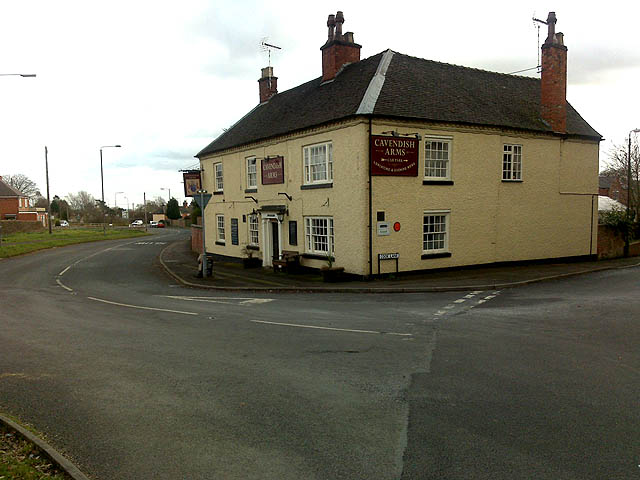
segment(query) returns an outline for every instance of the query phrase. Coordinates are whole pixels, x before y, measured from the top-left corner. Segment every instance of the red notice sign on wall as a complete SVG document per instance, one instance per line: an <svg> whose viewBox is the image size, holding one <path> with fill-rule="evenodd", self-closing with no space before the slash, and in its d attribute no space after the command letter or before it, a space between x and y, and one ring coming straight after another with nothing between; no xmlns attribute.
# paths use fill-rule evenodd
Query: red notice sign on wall
<svg viewBox="0 0 640 480"><path fill-rule="evenodd" d="M275 184L280 184L284 183L284 158L281 156L264 159L261 161L262 181L262 185Z"/></svg>
<svg viewBox="0 0 640 480"><path fill-rule="evenodd" d="M372 135L371 138L371 171L373 176L418 176L419 140L415 138L408 138Z"/></svg>

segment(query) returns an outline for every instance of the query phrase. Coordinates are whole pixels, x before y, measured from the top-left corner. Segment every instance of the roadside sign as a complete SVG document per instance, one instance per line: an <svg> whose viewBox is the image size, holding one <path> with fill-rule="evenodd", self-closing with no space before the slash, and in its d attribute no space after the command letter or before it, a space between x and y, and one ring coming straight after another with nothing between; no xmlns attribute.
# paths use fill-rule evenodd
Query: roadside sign
<svg viewBox="0 0 640 480"><path fill-rule="evenodd" d="M194 196L193 197L193 198L201 209L204 209L207 205L212 196L213 195L208 193L206 194L198 194ZM201 205L201 201L203 204L205 205Z"/></svg>

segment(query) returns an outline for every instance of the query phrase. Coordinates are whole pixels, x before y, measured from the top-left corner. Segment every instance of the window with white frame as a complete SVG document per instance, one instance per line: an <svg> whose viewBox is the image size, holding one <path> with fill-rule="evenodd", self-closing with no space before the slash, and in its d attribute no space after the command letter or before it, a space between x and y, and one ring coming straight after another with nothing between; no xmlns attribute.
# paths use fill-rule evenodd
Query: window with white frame
<svg viewBox="0 0 640 480"><path fill-rule="evenodd" d="M334 252L334 238L333 217L305 217L305 228L306 248L307 252L323 255L332 255Z"/></svg>
<svg viewBox="0 0 640 480"><path fill-rule="evenodd" d="M425 168L424 175L425 179L442 180L449 180L451 177L451 139L425 138Z"/></svg>
<svg viewBox="0 0 640 480"><path fill-rule="evenodd" d="M329 183L333 182L332 142L313 145L304 147L303 158L304 156L304 184L311 184Z"/></svg>
<svg viewBox="0 0 640 480"><path fill-rule="evenodd" d="M256 246L259 244L259 223L257 215L249 215L249 244Z"/></svg>
<svg viewBox="0 0 640 480"><path fill-rule="evenodd" d="M215 191L223 192L223 167L222 163L216 163L214 165L215 187Z"/></svg>
<svg viewBox="0 0 640 480"><path fill-rule="evenodd" d="M247 169L247 188L251 189L252 188L257 188L257 162L256 157L251 157L246 159Z"/></svg>
<svg viewBox="0 0 640 480"><path fill-rule="evenodd" d="M449 222L450 211L425 211L423 218L423 253L427 254L436 253L448 252Z"/></svg>
<svg viewBox="0 0 640 480"><path fill-rule="evenodd" d="M504 144L502 168L502 180L522 180L522 145L510 144Z"/></svg>
<svg viewBox="0 0 640 480"><path fill-rule="evenodd" d="M218 215L216 216L217 236L217 240L223 242L225 241L225 230L224 215Z"/></svg>

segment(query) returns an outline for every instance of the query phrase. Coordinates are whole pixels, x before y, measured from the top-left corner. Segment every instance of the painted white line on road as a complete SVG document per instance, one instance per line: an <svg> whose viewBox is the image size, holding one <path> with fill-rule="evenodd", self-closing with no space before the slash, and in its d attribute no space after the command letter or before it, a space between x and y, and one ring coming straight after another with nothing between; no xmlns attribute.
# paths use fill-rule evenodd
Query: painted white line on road
<svg viewBox="0 0 640 480"><path fill-rule="evenodd" d="M472 291L471 294L477 295L483 292L484 291Z"/></svg>
<svg viewBox="0 0 640 480"><path fill-rule="evenodd" d="M250 320L251 322L256 323L300 328L304 328L325 330L347 332L354 333L377 334L381 334L399 336L412 336L412 333L402 333L386 332L365 330L349 329L345 329L329 327L325 327L309 325L294 324L275 322L264 321L258 320Z"/></svg>
<svg viewBox="0 0 640 480"><path fill-rule="evenodd" d="M182 296L176 296L164 295L160 297L180 300L202 302L217 303L233 305L260 304L272 302L274 299L266 298L240 297L204 297Z"/></svg>
<svg viewBox="0 0 640 480"><path fill-rule="evenodd" d="M72 266L67 266L65 269L58 274L59 277L64 275L71 267Z"/></svg>
<svg viewBox="0 0 640 480"><path fill-rule="evenodd" d="M449 304L449 305L443 307L443 308L448 310L451 309L455 308L455 305L453 305Z"/></svg>
<svg viewBox="0 0 640 480"><path fill-rule="evenodd" d="M458 299L454 301L454 303L458 304L462 303L466 301L466 299Z"/></svg>
<svg viewBox="0 0 640 480"><path fill-rule="evenodd" d="M464 298L469 299L474 298L475 296L475 294L468 294L467 296L466 294Z"/></svg>
<svg viewBox="0 0 640 480"><path fill-rule="evenodd" d="M125 307L145 310L165 312L171 313L175 313L188 315L192 315L196 316L199 315L198 313L181 311L165 309L150 307L141 306L126 304L115 302L110 301L93 297L87 297L88 299L108 304Z"/></svg>
<svg viewBox="0 0 640 480"><path fill-rule="evenodd" d="M496 297L496 295L489 295L485 297L484 296L485 300L490 300Z"/></svg>
<svg viewBox="0 0 640 480"><path fill-rule="evenodd" d="M73 292L73 289L70 288L65 285L61 282L59 278L56 279L57 284L66 290L70 292Z"/></svg>

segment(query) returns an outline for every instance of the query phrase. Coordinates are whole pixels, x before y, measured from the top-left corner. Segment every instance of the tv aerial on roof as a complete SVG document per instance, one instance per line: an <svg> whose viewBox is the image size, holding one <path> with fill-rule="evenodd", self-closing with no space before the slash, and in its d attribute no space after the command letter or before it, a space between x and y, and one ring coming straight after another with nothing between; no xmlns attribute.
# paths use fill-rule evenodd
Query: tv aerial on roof
<svg viewBox="0 0 640 480"><path fill-rule="evenodd" d="M262 51L264 51L268 52L268 66L271 66L271 51L274 50L281 50L282 48L272 44L268 43L267 44L268 37L264 37L261 42L260 45Z"/></svg>

